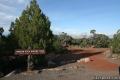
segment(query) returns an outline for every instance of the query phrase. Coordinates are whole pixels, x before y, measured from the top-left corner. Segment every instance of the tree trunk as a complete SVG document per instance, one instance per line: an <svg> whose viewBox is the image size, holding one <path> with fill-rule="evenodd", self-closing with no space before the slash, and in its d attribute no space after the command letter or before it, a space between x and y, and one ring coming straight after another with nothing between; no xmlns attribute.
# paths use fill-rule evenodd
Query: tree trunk
<svg viewBox="0 0 120 80"><path fill-rule="evenodd" d="M28 55L27 62L27 71L32 71L33 67L32 56L33 55Z"/></svg>

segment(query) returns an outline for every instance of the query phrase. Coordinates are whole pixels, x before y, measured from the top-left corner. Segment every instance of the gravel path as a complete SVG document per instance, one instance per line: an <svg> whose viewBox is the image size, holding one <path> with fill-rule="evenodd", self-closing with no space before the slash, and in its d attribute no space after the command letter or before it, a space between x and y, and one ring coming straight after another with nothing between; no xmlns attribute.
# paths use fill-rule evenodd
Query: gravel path
<svg viewBox="0 0 120 80"><path fill-rule="evenodd" d="M109 72L104 72L96 71L88 69L85 65L80 65L80 66L76 68L75 65L78 65L74 63L75 64L70 64L56 68L52 69L45 69L41 71L43 72L37 73L33 72L32 74L18 73L20 74L13 75L9 77L5 77L0 79L1 80L92 80L96 77L94 76L118 76L118 75L117 71L111 71L108 73Z"/></svg>

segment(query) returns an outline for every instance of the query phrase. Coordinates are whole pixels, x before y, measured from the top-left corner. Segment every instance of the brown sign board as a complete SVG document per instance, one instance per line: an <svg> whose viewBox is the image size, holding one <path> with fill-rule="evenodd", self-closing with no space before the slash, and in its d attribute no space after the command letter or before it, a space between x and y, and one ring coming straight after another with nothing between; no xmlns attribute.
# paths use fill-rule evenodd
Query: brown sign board
<svg viewBox="0 0 120 80"><path fill-rule="evenodd" d="M45 54L45 50L33 49L29 50L31 49L24 49L26 50L22 49L19 49L15 50L15 55L41 55Z"/></svg>

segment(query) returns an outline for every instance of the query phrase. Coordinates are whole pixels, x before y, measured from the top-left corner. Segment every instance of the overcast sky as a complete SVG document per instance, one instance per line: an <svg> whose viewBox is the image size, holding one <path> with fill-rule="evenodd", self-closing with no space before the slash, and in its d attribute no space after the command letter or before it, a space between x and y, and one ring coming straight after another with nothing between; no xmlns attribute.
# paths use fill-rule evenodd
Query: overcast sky
<svg viewBox="0 0 120 80"><path fill-rule="evenodd" d="M120 0L37 0L40 7L45 14L49 17L52 24L51 27L54 33L66 32L69 34L75 35L82 34L87 34L92 29L96 29L98 33L103 33L109 35L111 35L115 33L120 27ZM0 26L1 26L5 29L5 33L3 34L8 34L8 31L11 21L14 21L16 17L20 16L22 10L26 8L26 5L28 5L30 0L0 0Z"/></svg>

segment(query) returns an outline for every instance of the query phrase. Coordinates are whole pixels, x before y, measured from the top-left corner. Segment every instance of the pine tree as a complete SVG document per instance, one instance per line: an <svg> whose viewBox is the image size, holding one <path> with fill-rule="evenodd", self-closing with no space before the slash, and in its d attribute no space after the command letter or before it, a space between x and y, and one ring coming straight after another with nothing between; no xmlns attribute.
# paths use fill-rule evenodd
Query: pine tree
<svg viewBox="0 0 120 80"><path fill-rule="evenodd" d="M28 7L24 10L19 18L15 20L14 27L14 33L16 37L18 40L20 47L23 49L32 48L30 49L42 48L46 50L47 50L49 45L51 45L52 41L52 39L53 35L51 29L50 31L50 26L51 24L47 16L44 15L44 14L39 7L39 5L38 5L36 0L32 0L30 3L29 7Z"/></svg>
<svg viewBox="0 0 120 80"><path fill-rule="evenodd" d="M0 29L0 37L2 37L2 35L4 31L4 30L1 26Z"/></svg>

